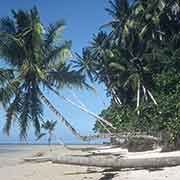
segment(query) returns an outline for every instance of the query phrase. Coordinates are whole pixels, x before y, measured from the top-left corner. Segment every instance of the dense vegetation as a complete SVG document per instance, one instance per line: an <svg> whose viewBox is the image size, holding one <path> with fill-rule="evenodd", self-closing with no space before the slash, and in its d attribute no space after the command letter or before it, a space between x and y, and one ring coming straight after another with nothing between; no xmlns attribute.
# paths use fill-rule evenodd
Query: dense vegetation
<svg viewBox="0 0 180 180"><path fill-rule="evenodd" d="M102 26L100 32L94 36L90 46L83 49L82 56L77 55L78 59L75 65L83 75L87 75L91 81L97 81L106 85L107 89L107 95L112 96L111 106L101 112L101 116L113 123L113 125L117 127L117 131L127 130L130 131L144 131L148 133L153 133L166 132L171 142L177 143L180 135L180 45L180 4L179 0L137 0L130 3L126 0L114 0L110 2L110 7L105 10L112 16L112 21ZM103 132L106 130L97 122L95 126L95 131Z"/></svg>

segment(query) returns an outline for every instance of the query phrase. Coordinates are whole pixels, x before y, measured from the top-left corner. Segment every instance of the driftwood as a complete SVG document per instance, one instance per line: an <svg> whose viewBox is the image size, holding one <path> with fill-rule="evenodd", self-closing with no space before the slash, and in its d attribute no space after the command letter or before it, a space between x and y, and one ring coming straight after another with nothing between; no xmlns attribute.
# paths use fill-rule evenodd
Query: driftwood
<svg viewBox="0 0 180 180"><path fill-rule="evenodd" d="M152 136L144 134L136 133L131 133L124 132L120 133L108 134L104 133L103 135L103 133L95 135L88 136L84 136L84 138L86 141L91 140L95 140L99 138L101 139L104 138L108 138L115 137L120 139L124 139L137 138L143 138L149 140L147 139L152 140L153 140L157 142L159 142L159 138Z"/></svg>
<svg viewBox="0 0 180 180"><path fill-rule="evenodd" d="M111 146L107 145L94 147L89 146L91 147L75 147L64 145L64 146L66 149L74 151L74 150L77 151L90 151L103 150L115 148L120 147L119 145L109 145Z"/></svg>
<svg viewBox="0 0 180 180"><path fill-rule="evenodd" d="M27 162L35 162L39 163L44 162L52 161L52 157L32 157L30 158L24 158L24 161Z"/></svg>
<svg viewBox="0 0 180 180"><path fill-rule="evenodd" d="M106 167L117 168L121 169L128 168L158 168L167 167L176 166L180 165L180 156L172 156L166 157L160 156L162 157L140 158L116 158L110 157L112 158L102 157L101 158L95 157L91 157L73 156L59 156L61 157L52 158L54 157L44 158L28 158L24 159L25 161L32 162L45 162L50 161L53 163L74 165L87 166Z"/></svg>
<svg viewBox="0 0 180 180"><path fill-rule="evenodd" d="M123 149L119 147L115 147L115 148L99 149L91 151L88 151L91 153L95 155L125 155L129 152L128 151L127 149Z"/></svg>
<svg viewBox="0 0 180 180"><path fill-rule="evenodd" d="M63 157L53 158L52 161L53 163L64 164L87 166L106 167L117 168L121 169L126 168L158 168L175 166L180 165L180 156L175 157L171 157L143 158L136 158L138 159L132 158L133 159L122 158L116 159L118 158L107 158L87 157L83 157L65 156L61 156Z"/></svg>

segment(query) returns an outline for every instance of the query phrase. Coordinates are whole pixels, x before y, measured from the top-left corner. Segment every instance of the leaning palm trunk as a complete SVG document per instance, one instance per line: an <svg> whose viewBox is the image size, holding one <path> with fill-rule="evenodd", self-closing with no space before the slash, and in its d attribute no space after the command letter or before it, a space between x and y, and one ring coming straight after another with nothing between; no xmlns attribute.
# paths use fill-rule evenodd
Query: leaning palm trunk
<svg viewBox="0 0 180 180"><path fill-rule="evenodd" d="M71 92L72 95L78 103L80 105L85 108L87 108L87 106L79 99L81 98L77 98L79 97L73 92Z"/></svg>
<svg viewBox="0 0 180 180"><path fill-rule="evenodd" d="M76 130L65 118L50 102L43 94L42 92L39 92L39 95L42 100L49 108L53 113L55 113L56 116L59 117L60 121L70 130L70 133L71 131L73 135L74 134L79 140L83 141L87 141L94 140L100 138L102 138L101 135L87 136L81 136L81 134L77 131Z"/></svg>
<svg viewBox="0 0 180 180"><path fill-rule="evenodd" d="M63 116L50 102L43 94L42 92L39 92L39 95L40 97L43 101L49 108L54 114L55 112L55 115L59 117L60 121L73 133L77 138L84 141L84 139L73 127Z"/></svg>
<svg viewBox="0 0 180 180"><path fill-rule="evenodd" d="M54 157L56 158L51 157L33 158L28 158L24 159L24 161L31 162L45 162L50 161L54 163L61 164L77 165L86 166L105 167L109 167L118 169L131 168L156 168L169 167L176 166L180 165L180 156L155 157L149 158L114 158L106 158L104 157L100 158L96 157L68 156L62 156L58 157Z"/></svg>
<svg viewBox="0 0 180 180"><path fill-rule="evenodd" d="M139 107L140 105L140 80L138 80L138 84L137 93L137 105L136 106L137 110L137 114L140 115Z"/></svg>
<svg viewBox="0 0 180 180"><path fill-rule="evenodd" d="M157 101L155 99L152 94L148 89L147 91L150 97L156 106L157 105L158 105Z"/></svg>
<svg viewBox="0 0 180 180"><path fill-rule="evenodd" d="M58 95L67 102L78 108L83 111L96 118L99 123L101 123L101 125L103 125L103 126L107 131L108 132L110 133L109 129L103 124L106 124L107 125L114 129L116 129L112 124L103 118L90 111L86 108L82 106L75 103L68 98L67 98L63 96L62 96Z"/></svg>
<svg viewBox="0 0 180 180"><path fill-rule="evenodd" d="M116 104L122 105L122 103L118 96L117 95L113 87L110 91L111 91L113 97L114 97Z"/></svg>
<svg viewBox="0 0 180 180"><path fill-rule="evenodd" d="M75 135L78 139L82 141L86 141L95 140L99 138L102 139L102 138L117 137L123 139L131 138L135 137L140 138L152 139L156 139L157 141L157 138L151 136L145 135L140 135L135 133L135 134L133 133L129 133L125 132L126 133L112 134L100 134L89 136L83 136L77 131L76 130L64 117L50 102L44 95L42 92L39 92L39 95L42 100L57 117L59 117L60 121Z"/></svg>
<svg viewBox="0 0 180 180"><path fill-rule="evenodd" d="M80 105L81 107L82 108L83 108L87 110L88 112L88 109L86 105L73 93L73 96L77 99L78 103L79 104L76 104L73 106L77 105L76 106L78 109ZM111 131L107 128L109 127L105 127L108 126L104 124L101 120L96 118L97 120L108 133L111 134ZM104 101L103 104L105 104ZM80 110L84 111L82 109ZM70 101L72 101L71 99ZM94 87L94 89L95 89L95 88ZM97 92L96 91L96 93L97 93ZM100 116L100 118L101 118L101 117Z"/></svg>
<svg viewBox="0 0 180 180"><path fill-rule="evenodd" d="M118 169L127 168L158 168L174 166L180 165L180 156L174 157L168 157L140 158L134 158L130 159L126 158L107 158L87 157L63 156L61 157L53 158L51 159L53 163L64 164L77 165L90 166L103 167L120 168Z"/></svg>

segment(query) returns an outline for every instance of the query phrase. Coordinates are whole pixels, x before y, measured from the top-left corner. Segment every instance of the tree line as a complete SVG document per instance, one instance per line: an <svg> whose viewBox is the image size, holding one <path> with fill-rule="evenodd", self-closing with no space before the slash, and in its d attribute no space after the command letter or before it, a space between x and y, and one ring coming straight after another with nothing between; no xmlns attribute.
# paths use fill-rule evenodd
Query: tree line
<svg viewBox="0 0 180 180"><path fill-rule="evenodd" d="M129 2L126 0L114 0L109 2L110 6L106 10L112 17L112 21L108 22L100 27L100 31L94 36L89 46L84 48L82 55L78 55L75 67L79 67L79 71L93 82L95 81L102 82L106 85L107 95L112 97L111 105L106 109L102 111L101 116L109 120L117 129L114 131L133 131L146 132L150 134L156 134L163 131L170 142L178 147L180 131L180 108L179 100L180 60L180 2L177 0L138 0ZM96 122L94 130L100 132L106 131L99 122Z"/></svg>

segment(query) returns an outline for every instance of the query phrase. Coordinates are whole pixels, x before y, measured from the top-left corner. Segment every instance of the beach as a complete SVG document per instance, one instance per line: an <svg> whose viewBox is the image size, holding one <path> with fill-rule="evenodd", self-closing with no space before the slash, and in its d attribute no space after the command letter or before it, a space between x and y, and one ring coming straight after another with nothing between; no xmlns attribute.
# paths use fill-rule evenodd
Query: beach
<svg viewBox="0 0 180 180"><path fill-rule="evenodd" d="M91 180L128 180L145 180L143 179L150 180L179 180L180 174L180 166L164 168L163 169L147 170L139 170L125 169L120 171L114 170L107 168L86 167L70 165L54 164L50 162L38 163L26 163L22 160L27 157L31 157L40 153L48 156L49 155L55 156L60 155L82 155L86 153L79 150L71 150L67 149L62 146L52 145L52 152L49 151L49 147L46 145L10 145L6 146L4 145L0 145L0 173L1 179L8 180ZM84 148L91 147L93 146L81 145L71 145L71 147L76 148Z"/></svg>

